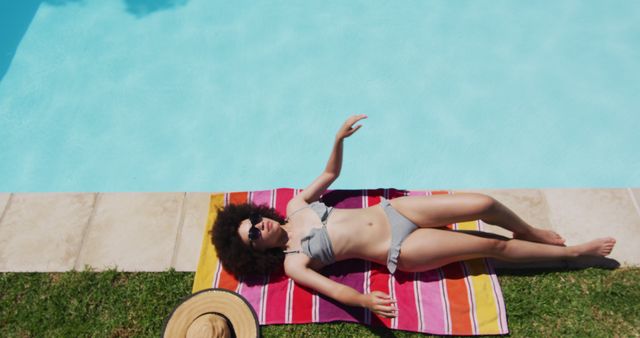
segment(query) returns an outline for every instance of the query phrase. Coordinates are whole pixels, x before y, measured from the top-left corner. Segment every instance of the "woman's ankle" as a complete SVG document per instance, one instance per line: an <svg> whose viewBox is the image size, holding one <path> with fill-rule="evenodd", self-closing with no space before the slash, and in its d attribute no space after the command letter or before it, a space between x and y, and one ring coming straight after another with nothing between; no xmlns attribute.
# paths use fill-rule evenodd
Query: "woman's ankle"
<svg viewBox="0 0 640 338"><path fill-rule="evenodd" d="M565 248L567 252L567 257L572 258L578 257L582 255L583 251L580 245L576 245L572 246L569 246Z"/></svg>

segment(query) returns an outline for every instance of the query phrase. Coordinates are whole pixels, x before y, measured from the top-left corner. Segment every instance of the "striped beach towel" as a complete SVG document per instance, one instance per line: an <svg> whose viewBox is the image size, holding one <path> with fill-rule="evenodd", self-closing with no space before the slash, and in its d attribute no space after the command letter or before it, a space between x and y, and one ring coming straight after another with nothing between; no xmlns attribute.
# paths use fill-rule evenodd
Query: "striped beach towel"
<svg viewBox="0 0 640 338"><path fill-rule="evenodd" d="M250 202L269 205L285 216L287 202L302 190L297 189L281 188L272 190L212 194L209 215L202 243L201 253L193 287L193 292L212 287L232 290L244 296L256 311L261 325L280 324L318 323L336 321L358 322L363 324L424 333L451 335L479 335L508 334L505 306L500 286L490 260L479 259L449 264L438 269L416 273L397 272L391 276L385 266L361 260L350 260L338 262L323 269L322 273L332 279L364 293L378 290L389 294L398 301L398 317L391 319L380 317L363 308L346 306L295 283L285 275L277 274L237 280L221 267L208 234L215 220L217 206ZM447 191L410 191L391 189L371 190L338 190L328 191L321 197L325 204L339 208L364 208L379 203L382 197L389 199L401 196L414 195L451 194ZM479 221L474 221L447 225L452 230L483 230Z"/></svg>

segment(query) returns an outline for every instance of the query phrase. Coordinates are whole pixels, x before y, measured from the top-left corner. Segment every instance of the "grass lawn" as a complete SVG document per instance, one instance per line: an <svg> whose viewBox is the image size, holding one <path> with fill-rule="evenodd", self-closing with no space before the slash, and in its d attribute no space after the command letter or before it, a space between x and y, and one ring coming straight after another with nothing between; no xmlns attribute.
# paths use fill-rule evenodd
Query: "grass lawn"
<svg viewBox="0 0 640 338"><path fill-rule="evenodd" d="M110 271L94 272L86 270L61 273L0 273L0 337L159 337L164 319L179 301L190 294L194 273L170 271L159 273L138 273ZM513 336L533 337L578 336L618 336L623 337L640 336L640 268L628 268L613 270L592 269L556 272L542 271L520 275L498 274L506 302L509 327ZM262 327L264 337L340 337L391 336L390 331L348 323L329 323L331 324L279 325ZM423 336L411 332L393 331L396 337Z"/></svg>

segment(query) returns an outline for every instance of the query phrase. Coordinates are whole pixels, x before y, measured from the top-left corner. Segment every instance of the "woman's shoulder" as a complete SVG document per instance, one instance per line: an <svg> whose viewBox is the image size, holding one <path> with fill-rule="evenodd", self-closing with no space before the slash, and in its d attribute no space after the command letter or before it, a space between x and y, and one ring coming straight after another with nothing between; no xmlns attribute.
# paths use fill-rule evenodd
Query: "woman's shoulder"
<svg viewBox="0 0 640 338"><path fill-rule="evenodd" d="M284 263L285 272L307 267L311 261L310 257L307 256L301 252L297 253L288 254L285 256Z"/></svg>
<svg viewBox="0 0 640 338"><path fill-rule="evenodd" d="M289 215L302 208L304 208L310 205L308 202L303 199L301 195L298 195L293 198L288 202L286 210L287 215Z"/></svg>

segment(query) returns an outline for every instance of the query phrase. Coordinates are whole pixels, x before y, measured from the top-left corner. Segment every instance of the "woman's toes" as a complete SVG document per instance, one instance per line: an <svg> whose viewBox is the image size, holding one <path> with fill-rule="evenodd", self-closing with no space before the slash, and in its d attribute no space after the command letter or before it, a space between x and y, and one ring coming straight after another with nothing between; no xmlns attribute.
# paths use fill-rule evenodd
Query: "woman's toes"
<svg viewBox="0 0 640 338"><path fill-rule="evenodd" d="M552 230L542 230L544 234L543 238L547 239L544 242L551 244L562 245L565 243L565 239L559 234L556 232Z"/></svg>
<svg viewBox="0 0 640 338"><path fill-rule="evenodd" d="M615 244L615 239L609 237L605 238L599 238L583 244L575 246L579 255L600 256L606 256L610 254Z"/></svg>
<svg viewBox="0 0 640 338"><path fill-rule="evenodd" d="M605 250L607 256L609 254L612 252L613 248L615 245L616 241L614 238L610 237L609 237L605 239L604 252Z"/></svg>
<svg viewBox="0 0 640 338"><path fill-rule="evenodd" d="M557 240L557 243L560 244L564 244L566 240L559 234L557 232L553 231L552 231L555 236Z"/></svg>

